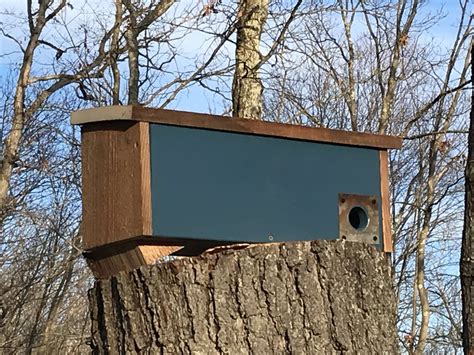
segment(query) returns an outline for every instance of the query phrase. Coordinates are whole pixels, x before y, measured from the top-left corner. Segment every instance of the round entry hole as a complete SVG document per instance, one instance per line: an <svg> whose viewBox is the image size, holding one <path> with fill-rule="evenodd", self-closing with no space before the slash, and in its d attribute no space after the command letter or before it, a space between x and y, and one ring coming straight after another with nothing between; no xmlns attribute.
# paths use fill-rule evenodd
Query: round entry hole
<svg viewBox="0 0 474 355"><path fill-rule="evenodd" d="M360 231L364 230L367 227L368 223L368 215L366 211L366 210L361 207L357 206L356 206L352 208L351 209L348 216L349 222L350 224L355 230Z"/></svg>

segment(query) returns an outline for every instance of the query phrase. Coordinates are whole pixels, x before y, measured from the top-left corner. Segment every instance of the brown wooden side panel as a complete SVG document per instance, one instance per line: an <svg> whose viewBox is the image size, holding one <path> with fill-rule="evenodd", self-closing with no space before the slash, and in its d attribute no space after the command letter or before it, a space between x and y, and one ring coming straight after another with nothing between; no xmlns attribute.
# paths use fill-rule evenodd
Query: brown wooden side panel
<svg viewBox="0 0 474 355"><path fill-rule="evenodd" d="M393 244L391 227L390 206L389 174L388 161L388 152L385 150L381 150L379 154L380 158L380 165L381 185L382 219L384 251L389 253L393 252Z"/></svg>
<svg viewBox="0 0 474 355"><path fill-rule="evenodd" d="M82 131L83 211L83 248L88 249L132 237L151 234L151 200L148 122L122 121L114 122L93 123L83 126Z"/></svg>

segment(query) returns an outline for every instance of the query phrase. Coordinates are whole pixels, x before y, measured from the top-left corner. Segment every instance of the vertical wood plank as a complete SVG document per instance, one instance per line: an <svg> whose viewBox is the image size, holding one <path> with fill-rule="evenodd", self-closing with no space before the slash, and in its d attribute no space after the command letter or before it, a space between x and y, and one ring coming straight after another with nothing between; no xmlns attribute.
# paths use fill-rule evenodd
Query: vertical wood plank
<svg viewBox="0 0 474 355"><path fill-rule="evenodd" d="M152 221L149 124L145 122L127 121L110 122L91 123L82 127L83 215L83 248L87 250L98 247L104 247L111 251L110 255L95 259L88 259L88 264L96 278L107 278L122 271L128 272L147 264L152 264L159 258L181 249L179 246L142 245L134 243L122 251L109 244L142 236L150 236L152 232Z"/></svg>
<svg viewBox="0 0 474 355"><path fill-rule="evenodd" d="M382 227L383 235L384 251L388 253L393 252L393 243L391 227L390 206L389 174L388 161L388 154L387 150L382 150L379 152L380 162L381 194L382 210Z"/></svg>
<svg viewBox="0 0 474 355"><path fill-rule="evenodd" d="M151 234L151 200L148 123L144 122L122 121L95 123L85 125L82 129L83 213L83 248L88 249L132 237Z"/></svg>
<svg viewBox="0 0 474 355"><path fill-rule="evenodd" d="M139 124L138 128L139 132L140 152L141 180L142 204L141 208L142 214L142 221L143 235L152 235L152 213L151 190L151 174L150 151L150 134L149 123L145 122L138 122Z"/></svg>

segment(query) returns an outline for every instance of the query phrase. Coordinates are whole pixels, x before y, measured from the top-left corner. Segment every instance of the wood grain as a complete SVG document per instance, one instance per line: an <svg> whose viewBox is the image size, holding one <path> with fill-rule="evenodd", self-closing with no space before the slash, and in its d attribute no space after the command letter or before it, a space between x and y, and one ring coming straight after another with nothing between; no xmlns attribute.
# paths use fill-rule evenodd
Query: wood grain
<svg viewBox="0 0 474 355"><path fill-rule="evenodd" d="M97 246L87 249L83 253L84 257L89 260L101 260L117 254L121 254L137 246L146 246L157 247L157 250L164 250L168 247L173 250L169 253L178 256L196 256L211 248L218 247L222 247L238 243L234 241L221 241L193 238L180 238L155 235L151 236L136 236L125 239L110 242L104 245ZM159 251L160 255L166 255L161 251Z"/></svg>
<svg viewBox="0 0 474 355"><path fill-rule="evenodd" d="M323 128L307 127L305 126L227 117L207 114L160 109L148 108L140 106L111 106L79 111L72 114L71 124L82 124L100 121L129 120L208 129L276 137L355 146L368 147L381 149L400 148L403 140L399 137L345 131Z"/></svg>
<svg viewBox="0 0 474 355"><path fill-rule="evenodd" d="M151 220L151 200L148 123L128 121L119 121L111 123L96 123L85 125L82 130L83 214L83 248L87 249L140 235L151 235L152 231Z"/></svg>
<svg viewBox="0 0 474 355"><path fill-rule="evenodd" d="M139 236L151 236L152 230L149 136L149 126L147 122L118 121L105 123L91 123L82 128L83 191L83 246L88 264L96 278L107 278L123 271L129 271L154 262L159 258L180 250L181 246L170 246L142 244L136 241L125 242ZM99 248L108 252L92 259L86 251ZM119 241L124 241L119 248L115 246Z"/></svg>
<svg viewBox="0 0 474 355"><path fill-rule="evenodd" d="M380 162L381 191L382 211L382 221L383 237L384 251L388 253L393 252L393 244L391 227L390 204L389 174L388 159L388 153L386 150L382 150L379 152Z"/></svg>
<svg viewBox="0 0 474 355"><path fill-rule="evenodd" d="M161 258L172 254L180 249L180 247L172 246L142 245L136 245L128 249L122 250L100 259L96 260L86 258L89 267L97 279L105 279L116 275L121 272L129 272L145 265L151 265Z"/></svg>

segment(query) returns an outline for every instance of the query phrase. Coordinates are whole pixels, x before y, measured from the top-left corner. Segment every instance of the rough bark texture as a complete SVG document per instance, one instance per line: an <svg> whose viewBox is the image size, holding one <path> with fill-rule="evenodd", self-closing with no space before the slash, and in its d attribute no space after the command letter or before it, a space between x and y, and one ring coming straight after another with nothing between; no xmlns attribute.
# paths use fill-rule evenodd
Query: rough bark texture
<svg viewBox="0 0 474 355"><path fill-rule="evenodd" d="M262 109L262 96L263 86L258 71L258 67L262 58L260 51L260 41L263 29L268 13L268 0L241 0L238 13L239 21L237 33L236 52L235 56L236 64L233 81L232 95L233 101L233 116L244 118L257 119L261 119Z"/></svg>
<svg viewBox="0 0 474 355"><path fill-rule="evenodd" d="M398 353L395 323L395 304L389 268L384 254L364 244L332 241L309 242L259 245L240 250L228 250L213 254L204 254L198 257L180 259L139 269L129 274L121 274L108 280L98 281L90 292L92 327L92 345L95 353L231 354L267 354Z"/></svg>
<svg viewBox="0 0 474 355"><path fill-rule="evenodd" d="M474 285L473 281L474 269L474 197L473 193L474 191L474 88L472 91L472 101L470 121L470 128L468 138L468 155L465 176L465 213L464 228L461 251L460 270L462 291L463 311L463 345L465 354L474 354ZM474 38L471 43L471 82L474 83Z"/></svg>

